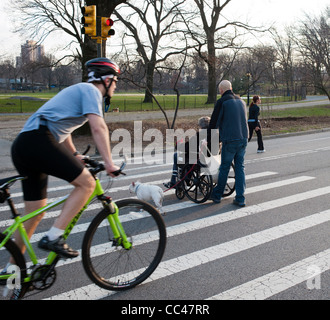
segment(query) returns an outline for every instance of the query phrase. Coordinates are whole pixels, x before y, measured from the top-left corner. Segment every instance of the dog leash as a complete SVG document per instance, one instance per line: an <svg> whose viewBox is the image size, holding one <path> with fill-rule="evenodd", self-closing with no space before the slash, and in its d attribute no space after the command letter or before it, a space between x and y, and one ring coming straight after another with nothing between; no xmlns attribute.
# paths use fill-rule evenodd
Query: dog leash
<svg viewBox="0 0 330 320"><path fill-rule="evenodd" d="M174 188L181 183L194 168L195 167L197 163L196 163L194 164L193 164L192 168L188 171L182 179L175 184L166 190L162 192L164 192L164 193Z"/></svg>
<svg viewBox="0 0 330 320"><path fill-rule="evenodd" d="M172 186L166 190L162 192L166 192L174 188L181 183L192 170L193 170L197 163L196 163L194 164L193 164L192 168L188 171L182 179ZM211 155L211 152L208 147L207 144L202 144L199 149L199 155L203 154L202 153L202 147L205 147L207 152L208 151Z"/></svg>

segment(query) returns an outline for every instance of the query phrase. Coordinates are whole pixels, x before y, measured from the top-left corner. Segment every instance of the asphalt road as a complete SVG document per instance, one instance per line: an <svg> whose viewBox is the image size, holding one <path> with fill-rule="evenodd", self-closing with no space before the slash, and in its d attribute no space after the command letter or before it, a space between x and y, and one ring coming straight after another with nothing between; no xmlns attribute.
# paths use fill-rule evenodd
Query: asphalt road
<svg viewBox="0 0 330 320"><path fill-rule="evenodd" d="M330 188L330 136L328 132L310 134L265 140L266 154L256 154L257 144L254 139L248 146L246 155L247 201L246 208L237 208L232 203L233 197L225 198L221 204L215 205L209 201L203 204L196 204L186 199L178 200L172 192L166 192L164 205L167 214L164 218L167 228L168 235L166 252L162 262L149 280L132 290L123 292L108 292L93 285L85 274L80 259L64 260L57 269L57 279L54 285L46 291L34 292L27 299L111 300L115 309L117 301L121 301L117 308L128 307L129 301L140 300L161 300L173 305L173 301L189 300L192 304L201 303L206 305L213 300L243 299L254 300L330 300L330 204L329 200ZM128 185L134 180L160 185L170 177L171 164L161 163L150 165L130 163L126 170L127 176L114 180L110 193L114 200L129 197ZM52 178L50 185L49 198L55 198L69 192L65 184ZM51 226L54 218L50 212L43 220L38 228L36 239ZM73 248L80 249L83 233L78 230L69 241ZM22 202L19 185L13 186L14 201L22 211ZM4 229L4 221L10 218L7 208L1 205L0 230ZM95 213L91 212L80 223L88 223ZM45 257L44 253L37 250L38 257ZM163 307L157 314L162 315L166 313Z"/></svg>

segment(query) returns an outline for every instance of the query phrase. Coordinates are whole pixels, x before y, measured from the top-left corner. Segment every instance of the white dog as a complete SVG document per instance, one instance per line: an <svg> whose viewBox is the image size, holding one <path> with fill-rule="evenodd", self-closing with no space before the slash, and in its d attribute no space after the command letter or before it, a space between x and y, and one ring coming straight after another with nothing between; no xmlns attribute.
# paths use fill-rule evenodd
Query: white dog
<svg viewBox="0 0 330 320"><path fill-rule="evenodd" d="M159 186L153 185L143 184L138 181L136 182L132 182L129 188L130 193L135 193L138 199L145 201L148 201L153 200L154 203L156 207L157 207L161 214L165 215L162 205L164 197L164 195L163 191Z"/></svg>

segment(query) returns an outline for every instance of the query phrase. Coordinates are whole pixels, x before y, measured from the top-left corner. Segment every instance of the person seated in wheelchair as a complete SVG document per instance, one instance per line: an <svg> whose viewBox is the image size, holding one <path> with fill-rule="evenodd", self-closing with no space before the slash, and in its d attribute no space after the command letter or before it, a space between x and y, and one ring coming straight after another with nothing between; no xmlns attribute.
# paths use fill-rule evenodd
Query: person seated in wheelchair
<svg viewBox="0 0 330 320"><path fill-rule="evenodd" d="M198 119L198 123L199 129L196 134L197 135L192 136L189 140L184 143L184 146L176 144L176 151L173 156L173 164L171 180L168 182L163 184L166 188L170 188L174 187L177 183L178 173L178 168L183 166L188 163L194 162L195 164L198 159L201 141L206 138L206 132L205 135L200 135L200 130L204 129L204 130L208 128L211 117L205 116ZM192 150L190 150L190 146L193 146Z"/></svg>

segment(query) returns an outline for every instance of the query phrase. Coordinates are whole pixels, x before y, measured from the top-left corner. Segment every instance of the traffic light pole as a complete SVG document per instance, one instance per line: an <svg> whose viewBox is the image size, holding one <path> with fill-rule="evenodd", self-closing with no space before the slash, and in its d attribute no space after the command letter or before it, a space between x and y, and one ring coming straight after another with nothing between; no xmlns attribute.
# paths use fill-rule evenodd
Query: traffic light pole
<svg viewBox="0 0 330 320"><path fill-rule="evenodd" d="M96 23L97 29L96 27L97 35L96 41L97 43L97 57L102 57L102 44L101 31L101 17L97 16L97 25Z"/></svg>
<svg viewBox="0 0 330 320"><path fill-rule="evenodd" d="M112 28L113 24L113 20L106 17L102 17L97 15L97 5L91 5L89 6L85 6L81 8L83 16L81 21L83 25L82 30L81 28L82 33L87 35L91 37L91 39L96 40L97 48L97 57L105 56L106 50L106 40L110 37L116 33Z"/></svg>

